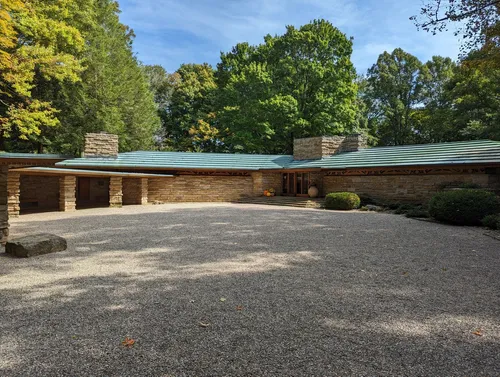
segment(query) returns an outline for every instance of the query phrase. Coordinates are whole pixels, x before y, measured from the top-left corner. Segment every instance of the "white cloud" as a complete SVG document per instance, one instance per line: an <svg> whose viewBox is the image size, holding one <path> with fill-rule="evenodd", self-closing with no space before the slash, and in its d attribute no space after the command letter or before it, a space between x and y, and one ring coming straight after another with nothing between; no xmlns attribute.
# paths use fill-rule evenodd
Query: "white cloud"
<svg viewBox="0 0 500 377"><path fill-rule="evenodd" d="M348 36L354 36L354 47L353 62L361 74L375 62L379 54L386 50L391 51L398 46L426 61L433 55L438 54L456 58L458 51L458 40L450 33L443 33L436 36L418 31L409 19L411 15L418 13L419 3L411 0L360 0L356 1L342 0L211 0L121 0L122 11L121 20L135 30L137 38L133 48L138 52L139 58L148 64L162 64L170 71L174 70L182 63L199 63L207 61L212 64L218 63L220 51L227 51L237 43L247 41L252 44L261 43L266 34L282 34L286 25L299 26L317 18L326 18Z"/></svg>

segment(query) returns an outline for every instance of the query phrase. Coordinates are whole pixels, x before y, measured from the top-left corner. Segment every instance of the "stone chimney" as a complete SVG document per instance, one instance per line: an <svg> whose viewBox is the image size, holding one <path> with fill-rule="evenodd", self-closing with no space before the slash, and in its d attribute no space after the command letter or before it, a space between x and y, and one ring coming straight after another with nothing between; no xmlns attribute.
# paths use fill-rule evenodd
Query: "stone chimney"
<svg viewBox="0 0 500 377"><path fill-rule="evenodd" d="M347 152L358 151L359 149L366 148L366 141L361 134L352 134L354 135L342 136L326 136L306 138L296 139L294 141L293 154L294 160L320 159L329 156L340 153Z"/></svg>
<svg viewBox="0 0 500 377"><path fill-rule="evenodd" d="M84 157L117 157L118 153L118 135L103 133L87 133L85 136Z"/></svg>

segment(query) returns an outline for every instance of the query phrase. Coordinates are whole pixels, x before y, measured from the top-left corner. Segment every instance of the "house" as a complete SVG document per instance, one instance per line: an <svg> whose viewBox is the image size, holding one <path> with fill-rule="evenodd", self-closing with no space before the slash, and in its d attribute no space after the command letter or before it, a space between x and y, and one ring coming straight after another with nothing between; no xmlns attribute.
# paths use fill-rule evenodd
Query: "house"
<svg viewBox="0 0 500 377"><path fill-rule="evenodd" d="M306 196L309 185L316 184L321 195L336 191L351 191L377 200L389 202L423 202L446 185L461 183L472 183L494 190L500 190L500 142L488 140L367 148L361 135L314 137L294 140L294 155L273 155L142 151L118 153L118 136L102 133L86 134L83 158L72 158L67 156L7 153L0 155L0 199L0 213L8 211L8 216L18 216L20 211L49 210L71 211L80 208L100 206L120 206L130 204L181 202L232 201L247 197L262 196L264 189L275 188L277 195ZM0 231L3 222L0 215Z"/></svg>

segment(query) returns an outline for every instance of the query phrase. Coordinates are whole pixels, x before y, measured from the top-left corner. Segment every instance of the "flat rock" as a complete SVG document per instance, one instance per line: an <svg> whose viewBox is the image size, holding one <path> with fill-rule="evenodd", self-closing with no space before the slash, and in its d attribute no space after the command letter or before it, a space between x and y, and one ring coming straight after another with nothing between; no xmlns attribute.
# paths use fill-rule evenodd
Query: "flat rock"
<svg viewBox="0 0 500 377"><path fill-rule="evenodd" d="M39 233L10 240L6 243L5 252L14 256L24 258L40 255L67 250L67 242L63 237L48 233Z"/></svg>

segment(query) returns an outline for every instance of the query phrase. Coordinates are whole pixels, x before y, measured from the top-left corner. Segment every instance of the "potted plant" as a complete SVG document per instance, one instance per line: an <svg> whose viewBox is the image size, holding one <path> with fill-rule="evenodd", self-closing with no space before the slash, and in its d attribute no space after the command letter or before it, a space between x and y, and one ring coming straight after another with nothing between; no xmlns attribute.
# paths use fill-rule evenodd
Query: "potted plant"
<svg viewBox="0 0 500 377"><path fill-rule="evenodd" d="M267 196L275 196L275 190L274 188L270 188L268 191L268 193L271 194Z"/></svg>
<svg viewBox="0 0 500 377"><path fill-rule="evenodd" d="M265 189L263 193L264 195L265 196L270 196L268 195L269 193L269 192L266 188L266 191Z"/></svg>

